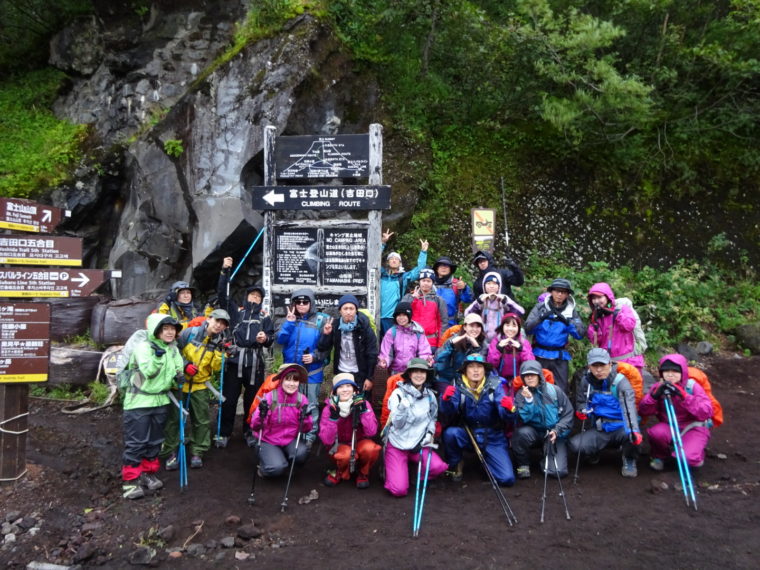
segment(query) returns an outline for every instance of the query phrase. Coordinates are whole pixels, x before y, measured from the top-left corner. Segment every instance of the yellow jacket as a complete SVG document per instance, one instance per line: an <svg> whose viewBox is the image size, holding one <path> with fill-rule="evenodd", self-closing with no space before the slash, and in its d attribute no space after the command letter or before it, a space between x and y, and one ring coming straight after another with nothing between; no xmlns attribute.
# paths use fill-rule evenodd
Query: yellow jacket
<svg viewBox="0 0 760 570"><path fill-rule="evenodd" d="M183 358L186 363L191 363L198 367L198 373L192 377L185 374L186 381L182 388L183 392L194 391L206 389L205 382L212 381L215 375L221 370L223 353L222 340L222 335L207 336L207 322L202 325L185 329L181 333L177 342Z"/></svg>

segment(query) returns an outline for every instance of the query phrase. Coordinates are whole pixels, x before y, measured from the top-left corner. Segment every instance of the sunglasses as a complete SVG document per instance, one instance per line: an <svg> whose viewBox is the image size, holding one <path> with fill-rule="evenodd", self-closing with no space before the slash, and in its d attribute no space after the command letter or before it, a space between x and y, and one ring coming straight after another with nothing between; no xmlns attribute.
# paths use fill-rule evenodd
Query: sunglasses
<svg viewBox="0 0 760 570"><path fill-rule="evenodd" d="M294 303L296 305L309 305L310 303L311 302L307 299L298 299L300 300L295 300Z"/></svg>

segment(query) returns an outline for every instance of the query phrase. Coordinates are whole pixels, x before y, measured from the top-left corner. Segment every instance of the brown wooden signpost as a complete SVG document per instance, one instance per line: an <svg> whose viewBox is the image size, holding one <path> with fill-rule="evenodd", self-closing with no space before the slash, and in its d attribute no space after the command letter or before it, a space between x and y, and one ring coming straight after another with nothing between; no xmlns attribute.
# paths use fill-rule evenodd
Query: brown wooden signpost
<svg viewBox="0 0 760 570"><path fill-rule="evenodd" d="M10 235L0 235L0 263L18 265L24 264L43 265L55 265L74 266L78 267L82 265L82 238L47 236L37 236L9 234Z"/></svg>
<svg viewBox="0 0 760 570"><path fill-rule="evenodd" d="M30 267L11 267L9 268L0 268L0 297L27 298L49 297L54 298L83 297L88 296L108 279L121 277L121 271L114 271L83 269L69 269Z"/></svg>
<svg viewBox="0 0 760 570"><path fill-rule="evenodd" d="M0 198L0 228L16 231L24 231L44 233L52 232L64 218L70 216L70 211L37 203L33 201L13 198Z"/></svg>
<svg viewBox="0 0 760 570"><path fill-rule="evenodd" d="M44 382L48 379L50 339L50 305L38 303L0 303L0 482L16 481L26 473L25 460L26 443L28 428L28 382Z"/></svg>

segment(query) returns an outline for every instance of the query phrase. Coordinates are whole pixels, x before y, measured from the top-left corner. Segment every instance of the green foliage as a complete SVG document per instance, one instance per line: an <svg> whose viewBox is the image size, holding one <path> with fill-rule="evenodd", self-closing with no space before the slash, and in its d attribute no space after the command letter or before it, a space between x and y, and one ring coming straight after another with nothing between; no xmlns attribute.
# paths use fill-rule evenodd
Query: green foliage
<svg viewBox="0 0 760 570"><path fill-rule="evenodd" d="M73 125L55 118L48 108L55 96L64 77L63 73L49 69L44 69L16 77L0 83L0 196L13 197L30 197L50 187L58 185L67 179L71 168L82 156L81 147L87 135L87 127L83 125Z"/></svg>
<svg viewBox="0 0 760 570"><path fill-rule="evenodd" d="M37 398L46 399L68 401L76 401L85 399L87 397L83 387L64 384L49 385L45 383L30 385L30 395Z"/></svg>
<svg viewBox="0 0 760 570"><path fill-rule="evenodd" d="M35 66L44 65L48 55L48 39L72 18L91 13L93 8L90 0L57 0L53 3L49 0L0 0L0 76L9 71L18 71L22 69L31 69Z"/></svg>
<svg viewBox="0 0 760 570"><path fill-rule="evenodd" d="M177 158L183 154L184 150L183 144L181 140L174 139L170 139L165 141L163 147L166 154L171 157Z"/></svg>
<svg viewBox="0 0 760 570"><path fill-rule="evenodd" d="M639 271L626 267L614 269L603 262L593 262L580 270L542 259L533 258L524 268L527 278L525 286L520 289L519 298L524 301L534 300L555 277L569 278L574 288L577 305L586 323L590 315L585 295L589 288L597 282L606 282L611 286L617 297L630 297L640 317L650 346L649 353L656 356L659 351L671 350L680 342L692 342L707 340L724 345L729 336L739 324L760 319L760 285L753 276L742 276L734 272L723 270L709 263L680 261L666 271L646 267ZM532 303L526 303L526 311Z"/></svg>

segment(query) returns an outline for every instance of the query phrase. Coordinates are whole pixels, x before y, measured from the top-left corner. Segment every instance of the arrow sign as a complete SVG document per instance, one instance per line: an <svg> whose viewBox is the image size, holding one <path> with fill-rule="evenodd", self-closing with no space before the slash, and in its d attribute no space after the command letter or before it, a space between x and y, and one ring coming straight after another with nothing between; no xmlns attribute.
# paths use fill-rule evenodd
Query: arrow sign
<svg viewBox="0 0 760 570"><path fill-rule="evenodd" d="M64 217L70 217L71 211L41 204L28 200L12 198L0 198L0 228L8 229L16 231L25 231L41 233L52 233Z"/></svg>
<svg viewBox="0 0 760 570"><path fill-rule="evenodd" d="M19 297L24 298L47 297L63 298L88 296L109 278L117 278L121 276L121 271L111 271L84 269L73 272L65 268L15 267L0 268L0 297Z"/></svg>
<svg viewBox="0 0 760 570"><path fill-rule="evenodd" d="M273 207L278 203L285 203L285 195L283 194L276 193L275 190L271 190L270 192L263 196L263 199Z"/></svg>

